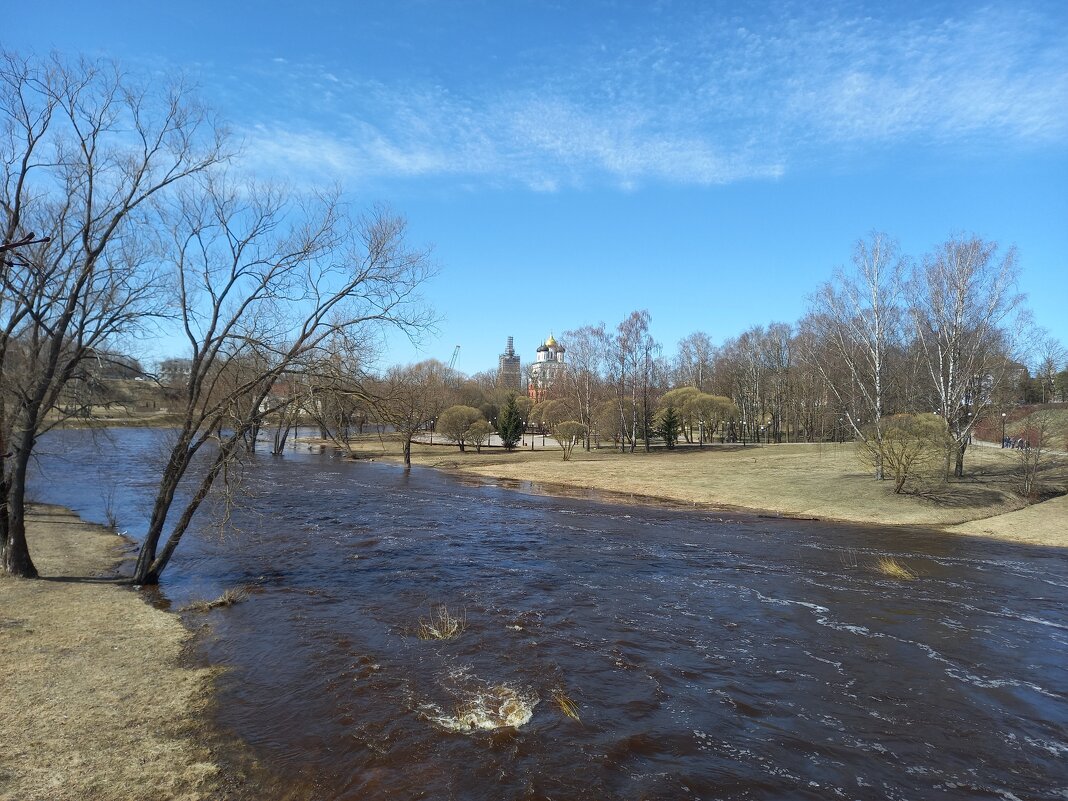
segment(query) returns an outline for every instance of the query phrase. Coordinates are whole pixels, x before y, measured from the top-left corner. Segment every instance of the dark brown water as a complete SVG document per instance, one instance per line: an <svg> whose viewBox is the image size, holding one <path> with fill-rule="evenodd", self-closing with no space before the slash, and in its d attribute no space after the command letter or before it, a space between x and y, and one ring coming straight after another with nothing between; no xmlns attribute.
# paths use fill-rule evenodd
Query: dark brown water
<svg viewBox="0 0 1068 801"><path fill-rule="evenodd" d="M240 583L256 585L250 601L209 614L212 634L201 645L206 659L231 667L221 684L220 724L238 734L310 799L1068 799L1068 560L1063 552L906 530L769 520L548 498L490 486L470 486L443 474L296 452L282 458L262 457L247 478L255 497L235 521L241 530L222 542L206 531L184 543L163 590L178 605ZM94 445L83 432L65 432L50 443L35 494L101 520L103 495L114 486L121 521L135 536L143 524L155 433L131 430ZM416 627L440 603L466 618L466 630L452 641L424 641ZM888 579L872 568L880 556L893 556L920 575L909 583ZM463 728L466 722L493 724L497 712L526 723L489 730ZM554 698L561 693L574 702L581 721L565 716Z"/></svg>

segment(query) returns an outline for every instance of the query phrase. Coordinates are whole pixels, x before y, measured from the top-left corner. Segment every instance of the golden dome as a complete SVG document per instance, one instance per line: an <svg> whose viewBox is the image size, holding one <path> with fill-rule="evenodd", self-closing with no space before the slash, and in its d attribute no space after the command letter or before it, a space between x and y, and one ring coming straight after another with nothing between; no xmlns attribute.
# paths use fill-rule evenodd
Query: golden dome
<svg viewBox="0 0 1068 801"><path fill-rule="evenodd" d="M557 342L551 333L550 336L545 342L545 346L549 348L553 348L557 347Z"/></svg>

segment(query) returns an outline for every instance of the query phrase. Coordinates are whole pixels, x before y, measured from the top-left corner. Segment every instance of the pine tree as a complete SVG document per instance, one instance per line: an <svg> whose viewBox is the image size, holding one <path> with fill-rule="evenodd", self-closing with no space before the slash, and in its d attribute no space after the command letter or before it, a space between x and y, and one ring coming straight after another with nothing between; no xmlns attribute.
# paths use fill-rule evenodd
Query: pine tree
<svg viewBox="0 0 1068 801"><path fill-rule="evenodd" d="M513 450L522 437L523 427L523 422L520 417L515 394L509 397L506 405L499 415L497 423L497 432L506 450Z"/></svg>
<svg viewBox="0 0 1068 801"><path fill-rule="evenodd" d="M663 439L668 449L673 449L676 445L680 423L680 418L673 406L669 406L663 413L654 433Z"/></svg>

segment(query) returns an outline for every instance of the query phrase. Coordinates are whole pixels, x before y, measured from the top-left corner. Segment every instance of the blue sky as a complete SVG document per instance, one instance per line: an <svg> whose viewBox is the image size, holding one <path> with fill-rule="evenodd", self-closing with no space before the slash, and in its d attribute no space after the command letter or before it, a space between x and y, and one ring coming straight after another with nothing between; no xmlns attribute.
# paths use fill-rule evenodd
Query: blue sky
<svg viewBox="0 0 1068 801"><path fill-rule="evenodd" d="M670 354L680 338L701 329L718 342L754 324L799 319L808 294L849 258L854 240L877 228L894 236L916 258L953 233L966 232L1019 248L1025 290L1037 321L1068 346L1068 12L1065 3L933 3L505 2L394 2L225 3L39 2L5 14L4 47L116 57L134 72L187 72L244 143L244 164L299 186L335 180L359 203L385 201L408 217L413 242L433 244L440 271L425 292L443 319L421 348L393 339L386 362L449 357L458 343L460 370L491 369L509 334L526 362L541 339L588 322L614 325L633 309L650 309L654 335Z"/></svg>

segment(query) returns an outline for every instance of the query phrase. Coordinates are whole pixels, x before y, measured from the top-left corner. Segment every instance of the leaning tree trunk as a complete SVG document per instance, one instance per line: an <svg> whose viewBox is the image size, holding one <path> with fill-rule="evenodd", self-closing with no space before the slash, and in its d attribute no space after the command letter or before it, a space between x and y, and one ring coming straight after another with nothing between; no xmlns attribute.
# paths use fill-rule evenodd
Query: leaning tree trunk
<svg viewBox="0 0 1068 801"><path fill-rule="evenodd" d="M158 555L156 551L170 505L182 473L167 475L165 485L161 488L160 497L170 500L158 500L152 522L141 549L132 582L139 585L156 585L198 510L212 488L218 476L230 461L242 438L242 433L235 433L222 445L188 504L183 511Z"/></svg>
<svg viewBox="0 0 1068 801"><path fill-rule="evenodd" d="M407 471L411 469L411 437L406 437L404 441L403 452L403 456L404 466Z"/></svg>

